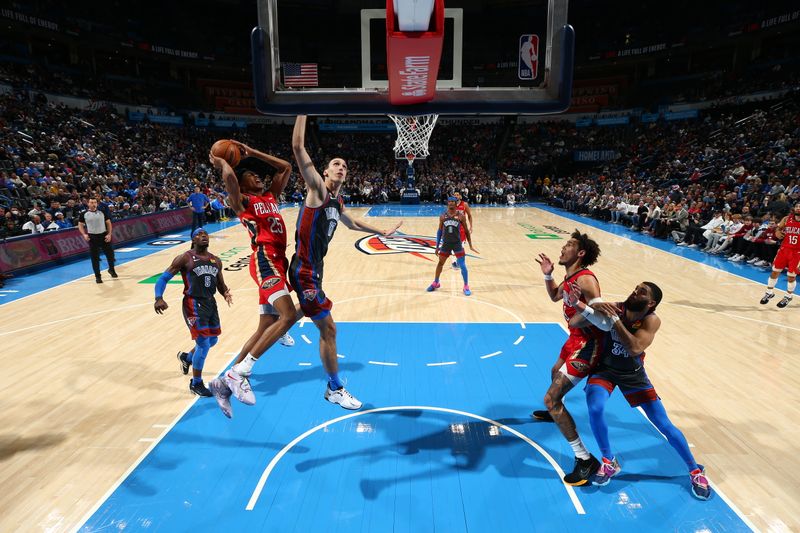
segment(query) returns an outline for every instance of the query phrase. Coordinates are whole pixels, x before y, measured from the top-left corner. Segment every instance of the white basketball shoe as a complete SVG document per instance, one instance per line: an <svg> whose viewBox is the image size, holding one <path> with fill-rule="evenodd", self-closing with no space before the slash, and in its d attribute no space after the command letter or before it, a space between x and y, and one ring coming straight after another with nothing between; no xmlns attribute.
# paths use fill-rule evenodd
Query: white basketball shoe
<svg viewBox="0 0 800 533"><path fill-rule="evenodd" d="M224 415L228 418L232 418L232 409L230 401L230 397L232 393L231 389L219 378L215 378L209 383L209 387L218 404Z"/></svg>
<svg viewBox="0 0 800 533"><path fill-rule="evenodd" d="M292 336L288 333L285 334L277 341L281 344L285 346L290 347L295 345L295 341Z"/></svg>
<svg viewBox="0 0 800 533"><path fill-rule="evenodd" d="M362 402L361 402L353 396L343 387L337 390L332 390L326 385L324 397L329 402L340 405L342 408L350 410L359 410L362 406Z"/></svg>
<svg viewBox="0 0 800 533"><path fill-rule="evenodd" d="M246 376L241 375L233 369L229 369L224 375L223 380L226 386L231 390L234 397L241 402L247 405L253 405L256 403L256 399L251 387L249 380Z"/></svg>

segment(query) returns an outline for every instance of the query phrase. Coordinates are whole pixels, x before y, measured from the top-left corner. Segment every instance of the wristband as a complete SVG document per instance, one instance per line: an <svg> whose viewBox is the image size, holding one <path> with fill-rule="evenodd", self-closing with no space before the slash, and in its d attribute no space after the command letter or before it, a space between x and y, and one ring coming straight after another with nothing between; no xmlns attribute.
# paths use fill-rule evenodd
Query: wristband
<svg viewBox="0 0 800 533"><path fill-rule="evenodd" d="M590 316L594 314L594 310L590 307L586 306L580 313L583 317L588 319Z"/></svg>
<svg viewBox="0 0 800 533"><path fill-rule="evenodd" d="M544 280L547 281L552 281L554 279L552 275L550 274L545 274L544 276Z"/></svg>
<svg viewBox="0 0 800 533"><path fill-rule="evenodd" d="M587 305L592 305L595 303L602 303L603 301L601 297L599 296L597 297L592 299L587 302Z"/></svg>

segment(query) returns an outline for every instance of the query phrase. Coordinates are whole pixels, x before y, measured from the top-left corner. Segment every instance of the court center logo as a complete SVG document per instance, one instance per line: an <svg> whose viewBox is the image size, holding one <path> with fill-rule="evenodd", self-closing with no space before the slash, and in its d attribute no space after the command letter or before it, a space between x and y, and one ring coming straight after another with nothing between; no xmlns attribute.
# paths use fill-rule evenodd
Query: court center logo
<svg viewBox="0 0 800 533"><path fill-rule="evenodd" d="M434 237L414 235L401 235L395 234L390 236L376 235L364 237L356 241L355 245L357 249L363 253L370 255L375 255L407 253L428 261L433 261L424 255L435 255L436 241Z"/></svg>

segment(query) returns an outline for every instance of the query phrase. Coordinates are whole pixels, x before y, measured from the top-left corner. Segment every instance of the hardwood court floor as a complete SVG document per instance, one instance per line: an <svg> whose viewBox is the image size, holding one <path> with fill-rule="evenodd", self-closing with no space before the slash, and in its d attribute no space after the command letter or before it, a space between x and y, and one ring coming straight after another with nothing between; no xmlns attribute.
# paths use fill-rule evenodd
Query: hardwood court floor
<svg viewBox="0 0 800 533"><path fill-rule="evenodd" d="M481 258L468 259L473 298L462 296L459 272L446 269L440 296L428 299L424 290L432 279L434 263L411 253L365 255L353 244L366 235L339 228L326 260L324 288L335 303L334 317L341 322L559 322L561 306L548 301L539 268L532 259L540 251L556 259L565 239L530 238L526 235L554 234L563 237L575 226L587 231L599 241L603 253L595 268L606 300L624 299L640 280L655 281L665 292L658 312L664 322L647 358L648 370L675 424L684 431L712 480L759 530L800 530L800 520L791 509L800 499L799 408L791 393L800 389L794 362L800 328L799 301L784 310L758 304L764 284L536 208L474 208L474 241ZM178 374L174 353L191 345L180 315L180 285L170 285L165 296L171 307L163 317L152 312L152 285L138 282L162 271L186 243L120 266L120 278L97 286L90 276L0 307L0 367L3 371L0 451L0 531L63 531L79 527L101 499L194 400L186 391L187 379ZM225 367L257 323L254 284L238 260L248 255L245 231L238 225L211 236L211 251L227 256L226 280L234 292L234 307L220 306L223 334L206 362L206 380ZM401 230L410 235L434 236L436 218L407 217ZM388 227L397 218L371 217L371 224ZM539 408L543 391L531 391L530 406ZM283 215L292 228L298 209L288 208ZM582 435L588 446L597 449L591 434Z"/></svg>

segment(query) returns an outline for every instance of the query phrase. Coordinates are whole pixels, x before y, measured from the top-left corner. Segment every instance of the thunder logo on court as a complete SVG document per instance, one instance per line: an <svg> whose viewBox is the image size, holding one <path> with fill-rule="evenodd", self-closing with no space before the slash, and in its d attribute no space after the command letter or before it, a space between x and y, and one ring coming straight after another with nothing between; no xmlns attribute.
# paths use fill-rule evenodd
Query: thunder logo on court
<svg viewBox="0 0 800 533"><path fill-rule="evenodd" d="M435 237L412 235L399 235L395 234L390 236L374 235L365 237L358 240L355 245L358 250L369 255L408 253L426 260L433 261L429 258L422 254L431 255L435 254L436 242Z"/></svg>

